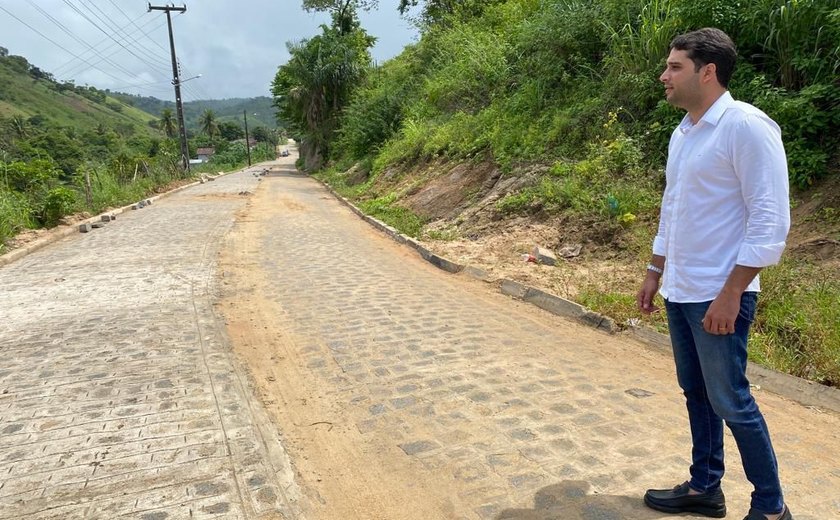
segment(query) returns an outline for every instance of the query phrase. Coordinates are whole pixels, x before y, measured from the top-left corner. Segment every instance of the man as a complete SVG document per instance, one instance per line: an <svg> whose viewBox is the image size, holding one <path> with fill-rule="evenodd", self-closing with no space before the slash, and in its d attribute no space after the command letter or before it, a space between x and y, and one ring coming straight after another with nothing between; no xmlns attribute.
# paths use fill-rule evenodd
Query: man
<svg viewBox="0 0 840 520"><path fill-rule="evenodd" d="M765 421L752 396L746 376L748 331L754 315L761 268L779 262L790 223L786 158L778 125L756 107L733 100L727 89L735 65L736 49L730 38L718 29L706 28L679 36L673 40L665 71L660 75L668 102L688 112L671 137L659 229L653 245L653 256L636 302L645 314L658 310L652 302L657 290L664 296L678 380L686 398L693 447L690 480L671 489L648 490L643 499L650 508L669 513L691 512L718 518L726 516L725 500L719 484L724 473L723 422L730 428L736 441L747 477L754 487L750 510L745 520L793 520L782 497L776 459Z"/></svg>

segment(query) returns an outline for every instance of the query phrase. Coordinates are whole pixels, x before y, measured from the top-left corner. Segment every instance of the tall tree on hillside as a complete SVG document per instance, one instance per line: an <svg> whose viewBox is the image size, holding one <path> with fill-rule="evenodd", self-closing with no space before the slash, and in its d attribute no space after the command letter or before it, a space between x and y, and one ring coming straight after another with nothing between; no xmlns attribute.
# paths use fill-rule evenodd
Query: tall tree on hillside
<svg viewBox="0 0 840 520"><path fill-rule="evenodd" d="M161 113L161 118L159 121L159 127L165 134L169 138L173 138L176 134L176 129L175 118L172 109L168 108L164 108Z"/></svg>
<svg viewBox="0 0 840 520"><path fill-rule="evenodd" d="M422 10L419 16L419 22L426 25L438 24L452 18L463 20L479 16L483 11L486 6L499 3L504 0L399 0L398 11L404 16L412 8L422 4Z"/></svg>
<svg viewBox="0 0 840 520"><path fill-rule="evenodd" d="M219 132L219 127L215 113L211 109L206 109L199 119L199 123L202 133L203 133L212 138L218 136Z"/></svg>
<svg viewBox="0 0 840 520"><path fill-rule="evenodd" d="M351 17L353 21L350 32L344 32L341 17L334 17L333 27L321 26L321 34L307 40L286 44L291 57L287 63L279 68L272 85L272 92L282 120L287 122L302 138L302 155L307 169L317 169L328 154L330 142L334 135L341 110L347 105L351 92L361 81L371 62L369 51L375 40L360 27L353 11Z"/></svg>
<svg viewBox="0 0 840 520"><path fill-rule="evenodd" d="M356 14L359 9L365 10L369 10L378 6L378 0L303 0L303 7L308 11L322 11L329 12L333 19L333 27L338 29L341 34L349 34L355 28Z"/></svg>

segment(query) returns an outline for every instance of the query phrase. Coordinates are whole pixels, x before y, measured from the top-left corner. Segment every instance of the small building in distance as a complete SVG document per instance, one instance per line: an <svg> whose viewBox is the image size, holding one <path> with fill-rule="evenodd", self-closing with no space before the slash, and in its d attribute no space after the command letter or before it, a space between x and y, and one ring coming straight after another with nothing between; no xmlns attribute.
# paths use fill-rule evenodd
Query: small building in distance
<svg viewBox="0 0 840 520"><path fill-rule="evenodd" d="M203 148L198 148L196 152L197 158L201 163L208 162L215 153L215 147L201 147Z"/></svg>

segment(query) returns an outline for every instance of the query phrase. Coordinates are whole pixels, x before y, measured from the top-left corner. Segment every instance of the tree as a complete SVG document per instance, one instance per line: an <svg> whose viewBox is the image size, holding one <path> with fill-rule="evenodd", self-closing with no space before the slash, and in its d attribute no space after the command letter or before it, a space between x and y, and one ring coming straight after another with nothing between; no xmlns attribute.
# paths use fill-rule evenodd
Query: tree
<svg viewBox="0 0 840 520"><path fill-rule="evenodd" d="M211 109L206 109L199 119L199 124L202 132L212 138L219 135L219 127L215 113Z"/></svg>
<svg viewBox="0 0 840 520"><path fill-rule="evenodd" d="M333 27L337 28L341 34L348 34L358 27L356 16L358 9L369 10L378 6L378 0L303 0L303 7L308 11L325 11L330 13L333 19Z"/></svg>
<svg viewBox="0 0 840 520"><path fill-rule="evenodd" d="M244 130L238 123L231 121L223 121L218 124L219 130L219 135L224 139L228 141L239 139L244 137Z"/></svg>
<svg viewBox="0 0 840 520"><path fill-rule="evenodd" d="M369 51L375 40L356 24L349 33L344 33L339 20L334 17L333 27L321 26L321 34L295 44L287 44L291 59L279 69L272 84L275 105L279 108L282 120L287 122L295 134L303 136L302 149L306 169L317 169L328 153L330 142L333 138L341 111L347 104L351 93L361 82L371 62Z"/></svg>
<svg viewBox="0 0 840 520"><path fill-rule="evenodd" d="M251 135L255 140L259 142L272 144L276 146L278 144L278 140L277 135L268 128L264 126L257 126L252 130Z"/></svg>
<svg viewBox="0 0 840 520"><path fill-rule="evenodd" d="M504 0L399 0L398 11L404 16L410 8L423 4L423 6L420 18L422 22L428 25L441 23L451 17L463 20L480 16L486 6L499 3Z"/></svg>
<svg viewBox="0 0 840 520"><path fill-rule="evenodd" d="M37 66L31 65L29 69L29 74L33 79L38 80L45 80L50 82L54 82L54 78L52 74L44 71Z"/></svg>
<svg viewBox="0 0 840 520"><path fill-rule="evenodd" d="M164 133L168 138L173 138L176 134L176 127L174 114L170 108L164 108L161 113L161 118L158 123L159 127Z"/></svg>

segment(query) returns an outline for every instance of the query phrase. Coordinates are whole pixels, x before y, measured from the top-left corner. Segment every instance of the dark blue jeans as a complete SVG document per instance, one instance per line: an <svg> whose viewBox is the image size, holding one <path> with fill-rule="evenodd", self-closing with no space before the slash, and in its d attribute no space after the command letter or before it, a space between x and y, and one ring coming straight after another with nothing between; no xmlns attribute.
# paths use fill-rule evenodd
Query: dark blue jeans
<svg viewBox="0 0 840 520"><path fill-rule="evenodd" d="M755 292L743 294L734 334L724 335L713 335L704 331L702 321L711 302L683 303L665 302L674 354L678 382L685 394L693 445L690 487L701 492L714 491L719 487L724 471L723 421L729 427L736 441L747 478L754 486L751 507L761 512L776 513L783 509L783 497L778 475L778 466L766 423L751 393L746 375L748 330L754 318L757 296Z"/></svg>

